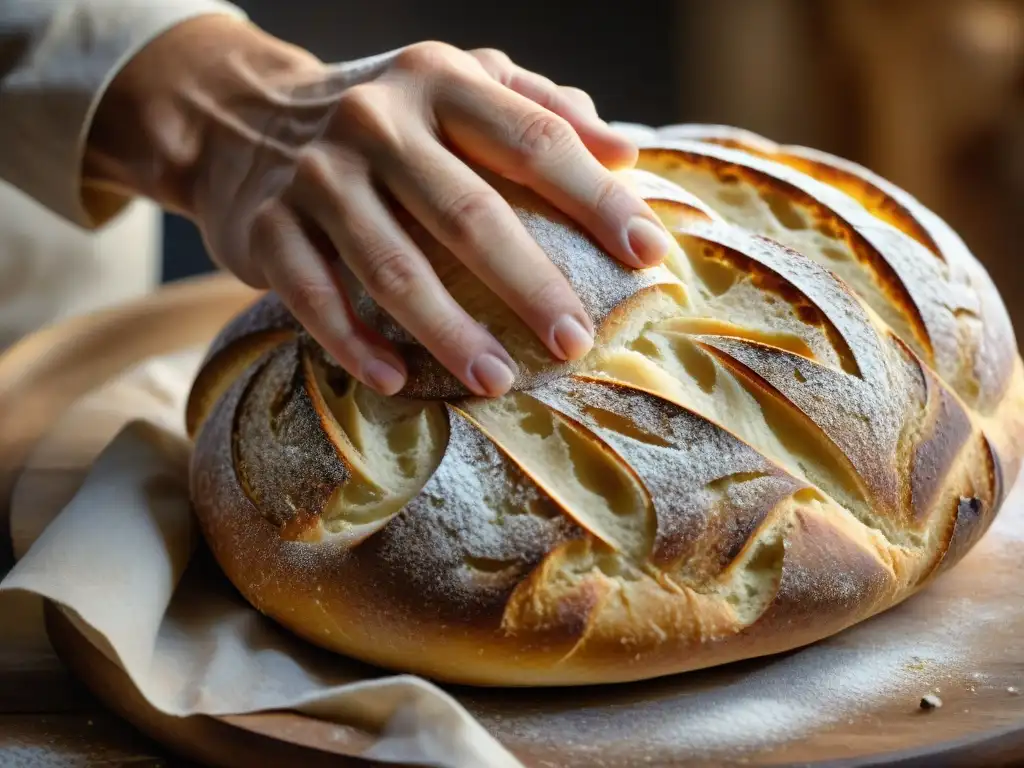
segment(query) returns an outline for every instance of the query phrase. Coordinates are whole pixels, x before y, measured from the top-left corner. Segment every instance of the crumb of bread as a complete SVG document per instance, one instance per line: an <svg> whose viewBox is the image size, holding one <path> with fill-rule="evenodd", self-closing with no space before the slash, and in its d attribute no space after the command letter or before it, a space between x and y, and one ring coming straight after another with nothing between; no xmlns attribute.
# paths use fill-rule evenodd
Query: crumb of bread
<svg viewBox="0 0 1024 768"><path fill-rule="evenodd" d="M920 704L920 708L924 710L928 710L940 708L942 705L942 701L940 697L933 693L929 693L921 698Z"/></svg>

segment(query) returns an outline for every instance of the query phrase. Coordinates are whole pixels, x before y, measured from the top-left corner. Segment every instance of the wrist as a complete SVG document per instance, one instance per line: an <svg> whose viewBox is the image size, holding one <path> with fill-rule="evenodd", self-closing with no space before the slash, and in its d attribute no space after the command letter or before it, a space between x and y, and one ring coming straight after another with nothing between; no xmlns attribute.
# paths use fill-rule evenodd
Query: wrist
<svg viewBox="0 0 1024 768"><path fill-rule="evenodd" d="M84 185L152 199L165 208L187 215L194 214L194 187L209 153L213 134L234 122L242 129L259 130L248 124L276 100L275 85L313 77L324 66L311 54L271 36L246 21L227 16L212 15L193 19L172 28L145 47L122 69L105 92L92 123L84 157L83 180Z"/></svg>

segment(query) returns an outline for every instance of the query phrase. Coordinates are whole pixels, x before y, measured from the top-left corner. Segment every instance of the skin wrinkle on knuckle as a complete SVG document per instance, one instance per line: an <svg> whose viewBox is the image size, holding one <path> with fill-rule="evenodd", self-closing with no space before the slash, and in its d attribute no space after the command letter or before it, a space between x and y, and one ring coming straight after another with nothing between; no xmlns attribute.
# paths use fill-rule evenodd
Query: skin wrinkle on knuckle
<svg viewBox="0 0 1024 768"><path fill-rule="evenodd" d="M287 305L292 306L297 315L321 318L329 313L337 300L337 295L333 286L310 277L292 275L287 285L282 288L283 297Z"/></svg>
<svg viewBox="0 0 1024 768"><path fill-rule="evenodd" d="M488 190L474 189L463 193L441 208L439 219L439 226L446 235L460 245L471 246L485 242L486 239L503 234L504 227L499 224L499 201L496 193Z"/></svg>
<svg viewBox="0 0 1024 768"><path fill-rule="evenodd" d="M605 215L609 216L615 213L628 193L627 189L620 180L607 173L598 181L595 191L593 205L595 209Z"/></svg>
<svg viewBox="0 0 1024 768"><path fill-rule="evenodd" d="M445 312L431 318L429 323L428 336L435 341L436 346L440 349L448 350L451 356L460 361L467 362L477 358L480 345L474 337L470 325L463 320L457 313L449 313Z"/></svg>
<svg viewBox="0 0 1024 768"><path fill-rule="evenodd" d="M417 285L421 278L411 258L404 252L396 248L381 248L372 254L367 250L363 251L364 273L363 283L370 295L378 301L404 301L415 294Z"/></svg>
<svg viewBox="0 0 1024 768"><path fill-rule="evenodd" d="M552 113L544 111L530 113L522 118L515 132L516 138L514 144L520 153L528 163L560 156L569 151L572 145L572 132L564 121Z"/></svg>

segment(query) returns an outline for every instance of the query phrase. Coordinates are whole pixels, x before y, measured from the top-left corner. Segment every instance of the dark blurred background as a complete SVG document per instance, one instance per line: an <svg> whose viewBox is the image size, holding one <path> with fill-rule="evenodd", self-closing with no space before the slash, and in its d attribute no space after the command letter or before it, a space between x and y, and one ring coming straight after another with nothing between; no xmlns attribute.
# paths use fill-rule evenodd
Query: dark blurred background
<svg viewBox="0 0 1024 768"><path fill-rule="evenodd" d="M465 0L239 0L261 26L332 61L357 58L425 39L439 39L464 48L500 47L522 65L590 92L604 118L655 124L690 121L727 123L755 130L775 140L810 145L857 160L909 190L950 221L991 271L1013 312L1019 335L1024 329L1024 304L1011 299L1024 276L1019 257L1024 219L1024 0L654 0L617 4L580 0L519 0L510 4ZM165 231L165 279L171 280L211 269L198 238L188 223L170 218Z"/></svg>

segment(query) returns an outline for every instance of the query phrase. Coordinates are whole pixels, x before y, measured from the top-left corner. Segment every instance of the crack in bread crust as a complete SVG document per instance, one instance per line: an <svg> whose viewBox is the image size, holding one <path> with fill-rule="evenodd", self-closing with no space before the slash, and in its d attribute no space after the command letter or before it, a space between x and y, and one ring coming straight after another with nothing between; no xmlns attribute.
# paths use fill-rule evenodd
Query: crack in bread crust
<svg viewBox="0 0 1024 768"><path fill-rule="evenodd" d="M959 561L989 528L1024 455L1024 370L1002 301L982 267L944 222L903 191L849 161L720 126L632 127L642 144L640 166L620 175L649 202L676 242L664 265L639 272L625 269L536 194L487 175L580 296L599 333L592 353L571 367L554 361L511 312L415 223L404 222L458 301L507 345L524 372L508 395L492 400L474 398L355 285L350 296L361 319L398 344L410 362L410 383L397 398L382 398L343 374L270 293L227 326L214 342L193 386L186 422L193 438L192 497L206 540L227 576L256 608L313 643L375 664L451 682L485 685L581 685L639 680L795 648L822 639L906 599Z"/></svg>
<svg viewBox="0 0 1024 768"><path fill-rule="evenodd" d="M1015 336L1008 312L987 272L956 232L943 220L907 192L862 166L822 151L800 146L782 146L748 131L725 126L703 125L669 126L657 132L661 140L683 139L713 143L786 165L823 183L836 188L858 201L873 215L922 244L943 264L954 313L979 320L963 330L965 337L962 344L969 359L971 378L966 383L974 392L967 402L983 411L998 405L1012 378L1016 353Z"/></svg>

